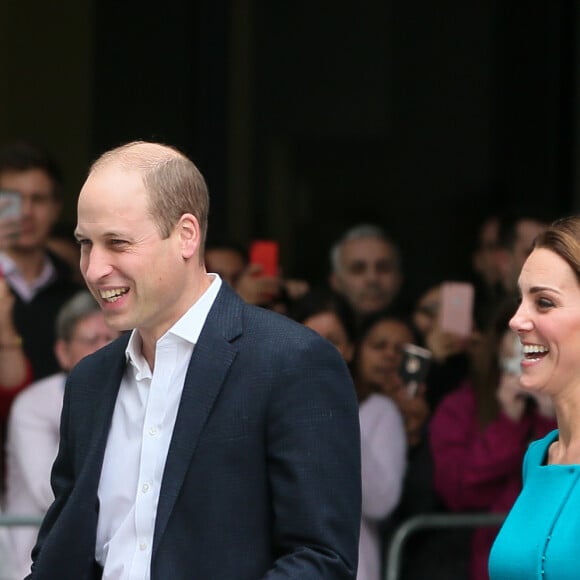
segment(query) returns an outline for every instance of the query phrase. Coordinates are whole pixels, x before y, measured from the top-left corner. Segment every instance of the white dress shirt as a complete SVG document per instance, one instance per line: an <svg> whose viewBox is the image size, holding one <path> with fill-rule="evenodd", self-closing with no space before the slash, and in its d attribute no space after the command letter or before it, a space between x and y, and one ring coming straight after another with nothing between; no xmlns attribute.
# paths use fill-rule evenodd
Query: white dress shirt
<svg viewBox="0 0 580 580"><path fill-rule="evenodd" d="M58 451L60 418L62 407L66 374L61 372L33 383L16 396L10 411L6 437L6 473L5 510L6 514L18 516L43 516L55 498L50 485L50 475L52 466ZM11 544L11 554L15 570L14 578L22 578L30 573L31 560L30 553L35 544L38 531L34 526L8 528L7 535Z"/></svg>
<svg viewBox="0 0 580 580"><path fill-rule="evenodd" d="M194 348L221 285L221 279L215 274L210 286L195 304L157 341L153 374L141 351L141 341L139 333L133 330L126 351L128 364L117 396L105 453L98 491L100 505L95 556L104 569L103 580L150 580L151 553L158 501L164 468L189 363Z"/></svg>
<svg viewBox="0 0 580 580"><path fill-rule="evenodd" d="M48 255L45 255L43 267L39 276L31 283L26 280L22 275L17 265L7 254L0 252L0 268L4 277L10 286L20 297L25 302L31 302L39 291L51 283L56 277L56 272L55 267Z"/></svg>

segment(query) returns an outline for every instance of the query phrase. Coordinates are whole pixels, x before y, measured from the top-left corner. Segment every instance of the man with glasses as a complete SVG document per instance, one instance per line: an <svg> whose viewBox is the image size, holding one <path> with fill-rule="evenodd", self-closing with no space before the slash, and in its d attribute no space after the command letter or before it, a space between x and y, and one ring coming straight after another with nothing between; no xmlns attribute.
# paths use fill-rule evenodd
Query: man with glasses
<svg viewBox="0 0 580 580"><path fill-rule="evenodd" d="M119 335L108 327L98 304L88 291L80 291L63 306L59 313L56 324L56 339L54 350L62 370L58 373L31 384L27 389L16 397L9 417L6 447L7 457L6 490L5 505L7 514L19 516L42 516L54 499L50 484L50 470L58 451L60 418L66 375L81 359L107 344ZM33 526L10 529L9 547L14 561L15 578L23 578L30 569L31 561L30 554L35 542L37 531Z"/></svg>

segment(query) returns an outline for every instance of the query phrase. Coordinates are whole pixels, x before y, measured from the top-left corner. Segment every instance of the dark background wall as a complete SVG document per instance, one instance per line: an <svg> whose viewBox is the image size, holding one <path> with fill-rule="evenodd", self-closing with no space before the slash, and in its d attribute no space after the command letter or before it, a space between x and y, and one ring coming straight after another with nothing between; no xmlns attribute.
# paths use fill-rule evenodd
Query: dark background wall
<svg viewBox="0 0 580 580"><path fill-rule="evenodd" d="M576 68L578 7L574 0L549 0L529 4L512 0L471 3L458 0L402 2L371 0L362 3L246 0L145 1L64 0L57 5L7 3L0 25L0 66L3 90L0 99L0 141L22 136L37 138L55 151L69 175L67 219L73 221L76 194L90 160L105 149L131 139L154 139L176 144L193 157L206 176L212 193L211 234L247 242L254 237L274 237L282 243L284 271L318 281L326 277L328 246L347 227L363 220L381 224L400 242L410 286L435 275L461 276L466 270L477 224L489 210L513 204L543 206L554 216L578 209Z"/></svg>
<svg viewBox="0 0 580 580"><path fill-rule="evenodd" d="M0 144L21 138L31 139L49 148L62 163L66 174L66 184L71 206L87 168L87 163L93 153L94 66L94 14L92 1L63 0L55 3L33 0L27 3L2 0L0 20Z"/></svg>

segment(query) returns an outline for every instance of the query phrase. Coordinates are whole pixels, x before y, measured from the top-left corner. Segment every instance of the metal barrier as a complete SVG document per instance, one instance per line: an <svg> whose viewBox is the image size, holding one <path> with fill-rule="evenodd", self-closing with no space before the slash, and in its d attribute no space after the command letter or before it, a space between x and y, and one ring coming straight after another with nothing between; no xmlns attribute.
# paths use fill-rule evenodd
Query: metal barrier
<svg viewBox="0 0 580 580"><path fill-rule="evenodd" d="M487 513L445 513L441 514L427 514L415 516L410 518L397 527L386 550L385 573L385 580L400 580L400 574L402 566L403 552L407 540L416 532L426 529L501 526L507 514ZM36 516L13 516L5 515L0 517L0 527L5 526L9 527L18 526L34 526L39 527L43 518Z"/></svg>
<svg viewBox="0 0 580 580"><path fill-rule="evenodd" d="M385 580L400 580L404 548L407 541L412 534L418 531L429 529L496 526L501 526L507 514L489 513L444 513L442 514L427 514L415 516L410 518L398 526L391 539L385 557Z"/></svg>
<svg viewBox="0 0 580 580"><path fill-rule="evenodd" d="M22 578L22 575L15 575L12 566L10 555L10 549L8 539L4 534L8 532L5 528L20 526L34 527L38 528L41 524L43 518L39 516L5 515L0 515L0 580L17 580L17 578Z"/></svg>
<svg viewBox="0 0 580 580"><path fill-rule="evenodd" d="M22 516L0 515L0 527L6 527L27 526L40 527L43 517L41 516Z"/></svg>

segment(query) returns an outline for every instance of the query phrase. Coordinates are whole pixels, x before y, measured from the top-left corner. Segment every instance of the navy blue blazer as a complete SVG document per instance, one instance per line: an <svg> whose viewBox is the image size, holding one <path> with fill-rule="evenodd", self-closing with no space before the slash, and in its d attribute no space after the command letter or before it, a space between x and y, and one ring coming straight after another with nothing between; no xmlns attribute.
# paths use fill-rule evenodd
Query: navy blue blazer
<svg viewBox="0 0 580 580"><path fill-rule="evenodd" d="M189 365L162 480L152 549L151 580L216 580L297 579L354 579L356 575L361 493L358 407L350 374L335 348L315 333L275 313L247 305L224 283L208 316ZM115 401L126 363L124 352L129 337L124 336L80 362L70 374L65 390L59 452L52 471L52 484L56 499L44 519L33 555L32 579L38 580L81 580L101 577L94 558L99 501L96 493Z"/></svg>

